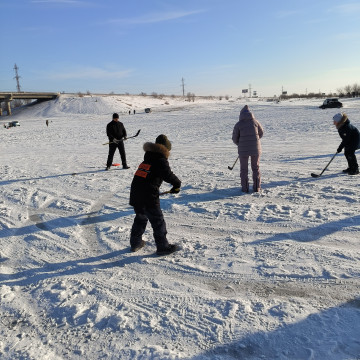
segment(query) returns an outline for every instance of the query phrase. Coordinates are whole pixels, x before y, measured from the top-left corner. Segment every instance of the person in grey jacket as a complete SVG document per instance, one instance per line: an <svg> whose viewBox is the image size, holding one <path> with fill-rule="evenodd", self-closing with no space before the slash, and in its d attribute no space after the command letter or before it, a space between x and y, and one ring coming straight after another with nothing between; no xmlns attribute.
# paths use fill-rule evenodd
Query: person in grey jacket
<svg viewBox="0 0 360 360"><path fill-rule="evenodd" d="M232 140L238 147L238 153L240 161L240 171L241 187L243 192L249 192L248 166L249 158L250 156L253 179L253 189L255 193L261 190L261 176L259 166L260 160L260 156L262 152L260 140L263 136L264 131L262 125L255 118L253 114L249 109L248 105L245 105L240 112L239 120L234 127L232 136Z"/></svg>

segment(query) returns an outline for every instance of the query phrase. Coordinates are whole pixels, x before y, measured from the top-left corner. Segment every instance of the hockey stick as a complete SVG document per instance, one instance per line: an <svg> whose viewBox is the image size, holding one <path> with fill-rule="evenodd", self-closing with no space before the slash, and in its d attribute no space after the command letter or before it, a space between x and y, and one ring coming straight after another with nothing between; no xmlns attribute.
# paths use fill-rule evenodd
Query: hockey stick
<svg viewBox="0 0 360 360"><path fill-rule="evenodd" d="M136 134L130 137L125 138L124 140L128 140L128 139L137 137L139 134L141 130L142 129L139 129Z"/></svg>
<svg viewBox="0 0 360 360"><path fill-rule="evenodd" d="M228 169L231 170L233 169L235 165L239 158L239 156L238 156L234 163L232 167L228 166Z"/></svg>
<svg viewBox="0 0 360 360"><path fill-rule="evenodd" d="M123 140L128 140L128 139L137 137L139 134L141 130L140 128L134 136L132 136L128 137ZM108 142L103 144L104 145L110 144L115 142Z"/></svg>
<svg viewBox="0 0 360 360"><path fill-rule="evenodd" d="M159 193L159 197L160 196L171 193L171 190L166 191L161 193ZM180 188L178 188L174 190L179 190L180 192ZM179 192L174 192L177 193Z"/></svg>
<svg viewBox="0 0 360 360"><path fill-rule="evenodd" d="M337 154L337 152L336 152L326 166L322 171L320 174L311 173L311 176L315 178L320 177L328 167L333 160Z"/></svg>

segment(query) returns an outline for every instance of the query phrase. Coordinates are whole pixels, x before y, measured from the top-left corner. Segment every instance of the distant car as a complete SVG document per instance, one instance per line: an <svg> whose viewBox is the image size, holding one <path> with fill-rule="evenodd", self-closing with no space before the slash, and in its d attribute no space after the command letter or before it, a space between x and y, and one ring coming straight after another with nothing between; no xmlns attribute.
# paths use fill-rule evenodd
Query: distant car
<svg viewBox="0 0 360 360"><path fill-rule="evenodd" d="M145 113L150 113L151 112L151 108L145 108Z"/></svg>
<svg viewBox="0 0 360 360"><path fill-rule="evenodd" d="M322 105L319 108L323 109L328 108L340 108L344 105L340 102L339 102L338 98L329 98L325 100L324 101Z"/></svg>
<svg viewBox="0 0 360 360"><path fill-rule="evenodd" d="M6 124L4 124L4 127L8 129L12 127L15 127L20 126L19 122L17 121L13 121L11 122L10 122Z"/></svg>

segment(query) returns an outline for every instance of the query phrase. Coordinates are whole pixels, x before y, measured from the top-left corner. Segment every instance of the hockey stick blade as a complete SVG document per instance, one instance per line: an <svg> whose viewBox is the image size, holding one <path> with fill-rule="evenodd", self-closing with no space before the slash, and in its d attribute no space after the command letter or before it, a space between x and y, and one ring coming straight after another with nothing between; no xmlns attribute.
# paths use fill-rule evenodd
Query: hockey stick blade
<svg viewBox="0 0 360 360"><path fill-rule="evenodd" d="M140 128L135 135L127 138L125 140L132 138L134 138L138 136L141 130Z"/></svg>
<svg viewBox="0 0 360 360"><path fill-rule="evenodd" d="M231 170L233 169L239 158L240 157L237 157L232 167L230 166L228 166L228 169Z"/></svg>
<svg viewBox="0 0 360 360"><path fill-rule="evenodd" d="M326 166L322 171L320 174L311 173L311 176L316 178L321 176L327 169L330 164L333 160L337 154L337 151L332 157Z"/></svg>

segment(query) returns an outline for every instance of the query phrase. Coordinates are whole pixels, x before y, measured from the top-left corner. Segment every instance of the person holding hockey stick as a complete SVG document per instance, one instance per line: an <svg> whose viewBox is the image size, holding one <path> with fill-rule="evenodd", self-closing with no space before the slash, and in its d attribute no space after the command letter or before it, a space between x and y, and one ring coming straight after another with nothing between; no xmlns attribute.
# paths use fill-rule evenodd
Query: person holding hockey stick
<svg viewBox="0 0 360 360"><path fill-rule="evenodd" d="M123 140L127 138L127 133L124 126L122 122L119 121L119 115L115 112L112 117L112 121L107 124L106 131L107 135L109 139L109 150L106 168L106 171L110 169L112 165L114 155L117 148L119 151L122 163L123 169L129 169L126 158L125 148Z"/></svg>
<svg viewBox="0 0 360 360"><path fill-rule="evenodd" d="M359 168L356 156L355 151L360 148L360 133L358 129L350 123L350 121L345 113L339 113L333 116L333 122L337 129L342 141L337 150L337 153L340 153L345 148L344 154L348 163L348 168L342 171L350 175L355 175L359 174Z"/></svg>
<svg viewBox="0 0 360 360"><path fill-rule="evenodd" d="M158 255L166 255L175 252L179 247L175 244L169 244L167 237L167 233L166 224L160 206L159 193L159 189L163 181L172 184L171 194L180 192L181 182L175 174L171 170L168 160L171 148L171 143L165 135L161 134L156 139L155 143L148 142L144 144L143 148L145 152L144 160L139 166L135 174L131 184L130 197L130 205L133 206L135 214L134 222L131 230L130 241L131 251L135 252L141 249L145 245L145 241L141 239L146 227L149 220L152 228Z"/></svg>
<svg viewBox="0 0 360 360"><path fill-rule="evenodd" d="M238 153L240 161L240 170L241 188L243 192L249 192L248 167L249 158L250 156L253 179L253 188L254 192L259 192L261 188L261 176L259 167L261 151L262 152L260 140L263 135L263 127L255 118L252 112L251 112L246 104L240 112L239 120L234 127L232 137L233 142L238 146Z"/></svg>

